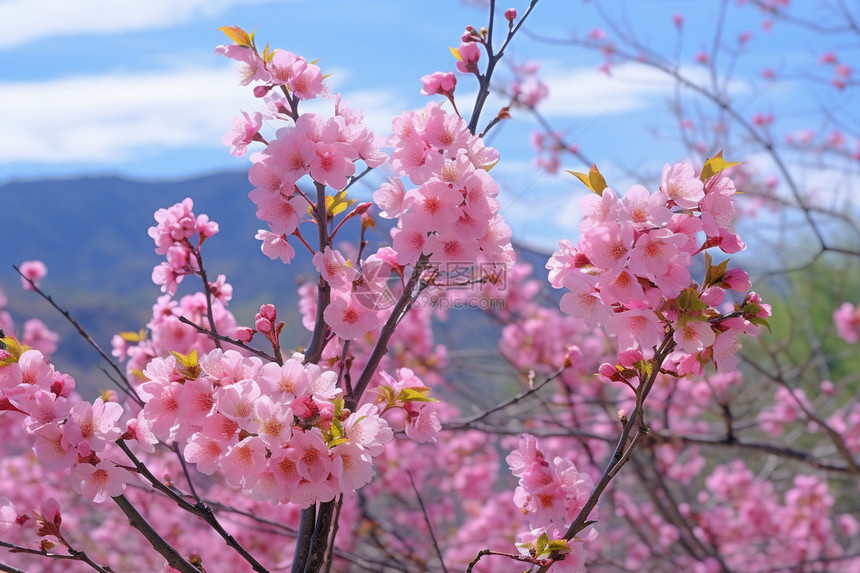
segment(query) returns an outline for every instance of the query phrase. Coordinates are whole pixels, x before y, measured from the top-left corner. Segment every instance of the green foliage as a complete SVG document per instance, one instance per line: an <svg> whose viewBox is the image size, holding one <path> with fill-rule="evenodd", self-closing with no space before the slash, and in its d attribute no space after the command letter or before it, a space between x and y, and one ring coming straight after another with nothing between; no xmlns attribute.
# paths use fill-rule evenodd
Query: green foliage
<svg viewBox="0 0 860 573"><path fill-rule="evenodd" d="M757 286L765 301L773 306L773 315L769 320L773 334L763 336L757 349L753 344L747 345L746 352L775 373L777 369L785 375L797 376L799 385L812 397L817 395L820 381L828 379L836 383L844 379L854 380L846 386L846 392L856 393L860 388L860 353L837 336L833 322L833 311L843 302L860 302L860 269L856 260L838 256L821 256L809 267L787 273L784 277ZM762 349L770 356L766 359L761 353Z"/></svg>

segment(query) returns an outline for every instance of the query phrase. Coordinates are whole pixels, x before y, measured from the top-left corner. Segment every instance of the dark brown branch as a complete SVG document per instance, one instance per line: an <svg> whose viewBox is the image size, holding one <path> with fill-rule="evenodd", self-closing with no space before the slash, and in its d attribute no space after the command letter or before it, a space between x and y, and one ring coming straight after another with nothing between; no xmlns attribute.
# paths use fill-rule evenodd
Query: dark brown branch
<svg viewBox="0 0 860 573"><path fill-rule="evenodd" d="M200 571L189 562L171 545L160 536L130 502L123 494L112 498L127 517L131 526L139 531L149 542L152 547L163 556L169 565L182 573L200 573Z"/></svg>

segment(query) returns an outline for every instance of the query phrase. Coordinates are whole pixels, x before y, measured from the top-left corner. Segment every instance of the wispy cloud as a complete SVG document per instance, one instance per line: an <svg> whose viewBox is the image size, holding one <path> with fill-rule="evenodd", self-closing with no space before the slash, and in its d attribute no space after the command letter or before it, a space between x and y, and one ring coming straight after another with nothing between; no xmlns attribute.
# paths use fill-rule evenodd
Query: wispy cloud
<svg viewBox="0 0 860 573"><path fill-rule="evenodd" d="M51 37L87 34L108 34L173 26L199 16L213 16L240 5L301 0L6 0L0 3L0 20L3 24L3 33L0 37L0 49L8 49L32 41Z"/></svg>
<svg viewBox="0 0 860 573"><path fill-rule="evenodd" d="M644 110L671 95L675 87L675 82L670 76L656 69L632 62L612 66L610 74L593 68L566 68L555 62L548 62L541 67L540 74L549 87L549 96L540 106L541 112L548 117L593 117L600 114L617 114ZM705 81L705 70L686 69L682 71L688 79L695 81Z"/></svg>
<svg viewBox="0 0 860 573"><path fill-rule="evenodd" d="M251 95L249 88L237 85L237 76L230 66L216 69L187 69L141 74L108 74L33 82L0 83L0 119L6 132L17 136L0 139L0 161L9 163L19 161L50 163L81 161L103 163L118 162L140 154L168 153L184 148L221 146L221 136L229 130L231 118L239 114L240 110L255 111L261 103ZM389 133L391 112L400 108L394 95L381 90L347 95L355 107L364 109L367 123L381 135ZM327 102L310 102L303 107L305 111L322 111Z"/></svg>

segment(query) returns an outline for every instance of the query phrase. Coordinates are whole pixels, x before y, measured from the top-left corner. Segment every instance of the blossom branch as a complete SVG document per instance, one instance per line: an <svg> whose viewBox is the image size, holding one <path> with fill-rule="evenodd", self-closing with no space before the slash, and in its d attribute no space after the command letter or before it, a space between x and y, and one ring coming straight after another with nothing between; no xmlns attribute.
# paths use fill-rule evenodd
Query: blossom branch
<svg viewBox="0 0 860 573"><path fill-rule="evenodd" d="M199 570L188 561L171 545L165 540L158 533L146 520L142 515L124 495L120 495L112 498L127 517L131 526L139 531L156 551L161 554L172 568L176 569L181 573L200 573Z"/></svg>
<svg viewBox="0 0 860 573"><path fill-rule="evenodd" d="M117 440L117 444L130 459L139 473L157 490L164 494L176 503L180 508L201 518L223 538L225 542L245 559L252 566L253 570L259 573L268 573L267 569L260 564L235 538L224 529L210 507L200 500L195 504L191 504L182 496L159 480L134 454L123 440Z"/></svg>
<svg viewBox="0 0 860 573"><path fill-rule="evenodd" d="M83 551L66 546L70 555L65 555L54 553L50 553L44 550L37 550L17 545L0 540L0 547L4 547L9 549L11 553L17 553L42 556L47 558L59 560L74 560L83 562L99 573L111 573L111 569L100 565L95 562ZM19 569L0 563L0 571L15 573L26 573Z"/></svg>
<svg viewBox="0 0 860 573"><path fill-rule="evenodd" d="M227 342L235 346L243 349L263 359L268 362L278 362L277 358L270 355L263 351L254 348L237 339L222 335L204 327L200 326L183 316L179 316L178 320L182 323L194 328L200 333L222 341Z"/></svg>

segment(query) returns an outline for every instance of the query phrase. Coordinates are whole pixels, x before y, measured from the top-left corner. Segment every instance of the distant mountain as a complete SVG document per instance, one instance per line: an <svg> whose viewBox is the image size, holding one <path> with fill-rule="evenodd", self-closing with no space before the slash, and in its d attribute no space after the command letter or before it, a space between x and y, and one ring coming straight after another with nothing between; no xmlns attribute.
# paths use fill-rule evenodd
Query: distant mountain
<svg viewBox="0 0 860 573"><path fill-rule="evenodd" d="M196 213L205 213L220 224L219 234L204 244L204 261L211 278L222 272L235 289L231 308L240 322L250 323L260 304L273 301L282 313L296 313L296 286L299 276L310 276L313 270L307 250L296 248L297 258L289 267L270 260L259 251L259 242L252 237L261 225L247 196L251 188L245 171L220 173L186 180L138 181L115 177L91 177L8 182L0 186L0 285L9 299L8 309L18 324L35 315L61 334L62 342L54 361L82 383L104 388L105 384L97 370L99 360L67 322L32 293L22 291L11 265L32 259L42 259L50 269L43 285L58 303L70 311L108 352L111 335L119 331L140 329L150 318L152 304L160 293L151 280L151 268L161 261L146 230L155 223L152 213L190 196ZM452 323L442 327L446 338L458 347L468 342L455 335L474 331L477 325L494 341L499 326L477 319L472 312L452 313L451 321L460 320L456 314L473 323L465 331ZM533 265L541 278L547 255L518 247L518 256ZM285 346L302 344L307 334L297 329L283 341ZM199 289L194 277L189 277L190 288L183 284L179 292ZM388 235L385 226L380 226L378 240ZM351 239L354 231L345 228Z"/></svg>

